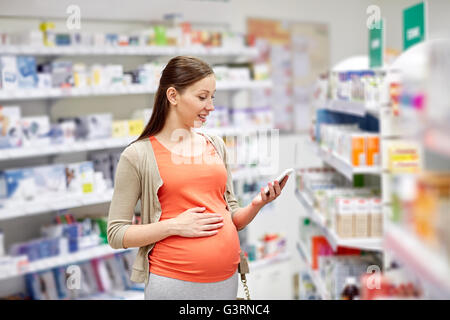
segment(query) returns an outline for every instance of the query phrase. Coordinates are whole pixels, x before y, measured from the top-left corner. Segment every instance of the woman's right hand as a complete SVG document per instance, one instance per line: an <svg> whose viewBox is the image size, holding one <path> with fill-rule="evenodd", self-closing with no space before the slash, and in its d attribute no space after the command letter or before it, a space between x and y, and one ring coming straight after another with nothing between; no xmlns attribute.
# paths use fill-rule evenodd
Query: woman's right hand
<svg viewBox="0 0 450 320"><path fill-rule="evenodd" d="M211 236L217 234L219 230L224 224L222 215L217 213L203 213L206 209L203 207L194 207L196 208L191 208L178 215L176 218L171 219L172 225L175 235L186 237L202 237Z"/></svg>

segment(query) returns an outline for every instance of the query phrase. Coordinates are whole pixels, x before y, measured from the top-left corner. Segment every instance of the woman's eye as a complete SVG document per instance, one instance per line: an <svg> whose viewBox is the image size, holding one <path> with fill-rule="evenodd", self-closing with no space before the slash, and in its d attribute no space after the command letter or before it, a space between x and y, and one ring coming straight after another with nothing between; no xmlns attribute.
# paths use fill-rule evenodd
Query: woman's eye
<svg viewBox="0 0 450 320"><path fill-rule="evenodd" d="M206 99L206 97L200 97L198 98L202 101Z"/></svg>

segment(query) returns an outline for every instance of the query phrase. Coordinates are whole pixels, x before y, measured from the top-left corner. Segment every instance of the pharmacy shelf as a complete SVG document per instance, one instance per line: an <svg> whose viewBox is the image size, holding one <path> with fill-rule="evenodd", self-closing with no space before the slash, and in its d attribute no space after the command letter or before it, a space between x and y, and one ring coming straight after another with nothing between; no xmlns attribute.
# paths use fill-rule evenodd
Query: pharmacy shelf
<svg viewBox="0 0 450 320"><path fill-rule="evenodd" d="M137 138L137 136L130 137L108 138L83 141L75 141L71 143L61 144L55 144L36 146L2 149L0 155L0 162L26 158L33 158L54 155L81 152L86 152L95 150L99 150L119 148L124 148ZM243 129L232 127L225 127L221 128L203 128L196 131L222 136L246 136L258 133L262 133L270 131L272 129L265 129L255 128Z"/></svg>
<svg viewBox="0 0 450 320"><path fill-rule="evenodd" d="M306 249L303 244L299 240L297 243L297 249L301 257L304 261L307 266L307 271L311 278L316 288L317 292L320 296L322 300L330 300L331 298L329 293L327 289L326 288L325 284L320 275L318 271L311 268L311 261Z"/></svg>
<svg viewBox="0 0 450 320"><path fill-rule="evenodd" d="M250 272L253 270L260 269L277 263L286 261L290 260L291 256L289 252L287 251L283 251L283 252L275 254L275 255L261 259L253 261L249 261L249 268Z"/></svg>
<svg viewBox="0 0 450 320"><path fill-rule="evenodd" d="M336 170L343 174L347 179L352 180L354 175L359 174L381 175L381 170L379 166L354 166L345 159L331 150L328 150L323 147L318 145L317 143L313 143L313 147L317 155L325 162Z"/></svg>
<svg viewBox="0 0 450 320"><path fill-rule="evenodd" d="M75 300L144 300L145 295L144 290L114 290L110 292L95 294L91 296L87 297L82 297Z"/></svg>
<svg viewBox="0 0 450 320"><path fill-rule="evenodd" d="M390 222L386 223L385 239L384 244L386 251L392 253L413 276L420 279L426 289L431 294L434 299L450 299L450 262L446 259L445 254L436 252L431 249L421 240L411 232Z"/></svg>
<svg viewBox="0 0 450 320"><path fill-rule="evenodd" d="M81 250L69 254L46 258L38 260L21 265L20 270L12 268L5 268L4 272L0 274L0 280L42 271L58 267L82 262L109 255L129 251L135 249L113 249L108 245L101 245Z"/></svg>
<svg viewBox="0 0 450 320"><path fill-rule="evenodd" d="M110 149L126 147L130 143L138 137L124 137L122 138L112 138L98 139L87 141L76 141L72 143L60 144L54 144L38 146L22 147L18 148L2 149L0 156L0 161L5 161L26 158L33 158L47 156L51 155L90 151L95 150Z"/></svg>
<svg viewBox="0 0 450 320"><path fill-rule="evenodd" d="M19 202L12 200L7 201L4 207L0 209L0 220L12 219L16 218L23 217L54 211L79 207L105 203L110 202L113 194L113 189L110 189L103 192L95 192L88 194L64 194L50 199L40 199L32 201L25 201Z"/></svg>
<svg viewBox="0 0 450 320"><path fill-rule="evenodd" d="M196 129L197 132L207 133L219 136L247 136L260 133L261 134L270 132L274 128L261 128L253 127L255 128L250 127L246 128L238 127L234 127L212 128L205 128L207 127L203 128Z"/></svg>
<svg viewBox="0 0 450 320"><path fill-rule="evenodd" d="M5 46L0 46L0 54L25 55L50 56L106 56L110 55L149 56L169 56L184 55L207 56L243 56L251 58L258 56L258 49L255 47L207 47L200 46L192 47L158 46L101 46L97 47L89 46L56 46L52 47L42 46L18 45L7 45Z"/></svg>
<svg viewBox="0 0 450 320"><path fill-rule="evenodd" d="M429 150L437 154L450 158L450 129L445 126L437 126L433 127L430 127L425 130L422 136L424 146Z"/></svg>
<svg viewBox="0 0 450 320"><path fill-rule="evenodd" d="M65 88L36 88L28 89L6 90L0 90L0 101L25 100L50 99L85 97L104 96L130 95L139 94L154 94L157 90L156 86L142 85L139 84L127 85L116 84L105 87L89 87L79 88L75 87ZM269 80L262 80L256 81L251 80L247 81L218 81L216 88L218 91L237 90L245 89L268 88L272 86L272 82Z"/></svg>
<svg viewBox="0 0 450 320"><path fill-rule="evenodd" d="M343 113L354 115L362 117L365 116L366 112L367 112L365 104L363 101L358 101L340 100L336 99L334 100L327 100L327 101L324 105L324 109L326 109L332 111Z"/></svg>
<svg viewBox="0 0 450 320"><path fill-rule="evenodd" d="M363 250L378 251L383 251L383 240L380 238L357 238L343 239L339 237L336 233L327 226L325 217L314 207L313 202L309 198L309 197L302 192L296 190L295 192L296 196L305 209L306 213L310 219L318 225L327 239L334 251L336 251L338 247L343 247L354 248Z"/></svg>

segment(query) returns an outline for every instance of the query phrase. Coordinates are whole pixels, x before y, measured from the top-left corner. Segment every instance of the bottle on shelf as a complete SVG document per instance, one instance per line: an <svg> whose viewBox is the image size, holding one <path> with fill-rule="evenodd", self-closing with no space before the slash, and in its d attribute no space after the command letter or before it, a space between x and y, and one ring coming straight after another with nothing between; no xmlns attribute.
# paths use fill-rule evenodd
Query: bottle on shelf
<svg viewBox="0 0 450 320"><path fill-rule="evenodd" d="M356 278L354 277L348 277L346 280L344 288L341 295L341 299L344 300L358 300L359 298L360 293L359 289L357 285Z"/></svg>

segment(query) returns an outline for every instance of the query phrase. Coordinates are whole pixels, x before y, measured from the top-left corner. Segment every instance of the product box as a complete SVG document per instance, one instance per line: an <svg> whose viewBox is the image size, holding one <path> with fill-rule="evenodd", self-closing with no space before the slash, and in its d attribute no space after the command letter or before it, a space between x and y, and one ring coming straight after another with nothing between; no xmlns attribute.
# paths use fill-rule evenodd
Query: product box
<svg viewBox="0 0 450 320"><path fill-rule="evenodd" d="M112 167L110 154L106 152L94 152L96 153L91 153L89 157L93 164L95 172L101 172L103 173L103 177L106 181L108 187L112 187L112 180L113 182L112 173Z"/></svg>
<svg viewBox="0 0 450 320"><path fill-rule="evenodd" d="M365 135L363 134L352 134L350 135L351 143L351 158L350 158L352 166L362 166L366 165L365 141Z"/></svg>
<svg viewBox="0 0 450 320"><path fill-rule="evenodd" d="M38 84L38 79L36 65L36 61L34 57L28 56L18 56L17 59L18 81L18 88L23 89L36 88Z"/></svg>
<svg viewBox="0 0 450 320"><path fill-rule="evenodd" d="M16 90L18 87L18 77L17 60L15 56L0 56L0 88L4 90Z"/></svg>
<svg viewBox="0 0 450 320"><path fill-rule="evenodd" d="M143 132L144 128L144 124L143 120L129 120L128 123L129 131L129 135L132 136L138 136Z"/></svg>
<svg viewBox="0 0 450 320"><path fill-rule="evenodd" d="M8 148L19 147L22 145L22 136L20 120L21 118L21 111L20 107L16 106L0 106L0 149L4 148Z"/></svg>
<svg viewBox="0 0 450 320"><path fill-rule="evenodd" d="M94 180L94 169L92 161L83 161L85 162L75 163L69 164L65 166L66 180L67 191L73 193L80 194L85 193L89 193L93 192Z"/></svg>
<svg viewBox="0 0 450 320"><path fill-rule="evenodd" d="M338 197L340 198L336 198L336 211L335 216L336 222L335 224L336 228L336 232L339 237L344 239L347 238L352 238L354 235L354 212L353 203L350 198Z"/></svg>
<svg viewBox="0 0 450 320"><path fill-rule="evenodd" d="M45 196L50 197L63 194L66 192L66 183L65 168L63 164L54 164L52 165L40 166L32 168L33 172L33 176L35 183L36 189L36 193L40 198Z"/></svg>
<svg viewBox="0 0 450 320"><path fill-rule="evenodd" d="M378 166L381 164L380 145L380 140L379 135L373 134L367 134L366 137L366 157L367 165L370 166Z"/></svg>
<svg viewBox="0 0 450 320"><path fill-rule="evenodd" d="M52 87L60 88L73 87L73 76L72 72L73 72L72 61L55 61L51 63L52 77Z"/></svg>
<svg viewBox="0 0 450 320"><path fill-rule="evenodd" d="M354 213L354 237L359 238L366 238L370 235L369 228L369 220L370 204L368 199L361 198L357 198L353 200L354 204L353 203Z"/></svg>
<svg viewBox="0 0 450 320"><path fill-rule="evenodd" d="M125 137L129 136L129 128L128 121L126 120L117 120L112 122L112 137L115 138Z"/></svg>
<svg viewBox="0 0 450 320"><path fill-rule="evenodd" d="M11 169L3 171L0 175L0 180L4 181L3 183L6 187L6 199L19 202L28 200L32 200L36 196L37 188L35 184L33 171L32 168L21 168L19 169Z"/></svg>
<svg viewBox="0 0 450 320"><path fill-rule="evenodd" d="M96 139L107 138L111 137L112 131L112 119L113 117L111 113L105 113L101 114L90 114L85 117L87 125L87 139Z"/></svg>
<svg viewBox="0 0 450 320"><path fill-rule="evenodd" d="M73 65L73 72L74 86L78 88L84 88L88 86L88 75L87 71L86 66L85 64L78 63Z"/></svg>
<svg viewBox="0 0 450 320"><path fill-rule="evenodd" d="M37 116L33 117L25 117L21 118L21 125L23 141L23 147L32 146L41 146L50 144L50 122L48 116Z"/></svg>
<svg viewBox="0 0 450 320"><path fill-rule="evenodd" d="M80 117L68 118L62 118L58 119L58 123L61 124L69 122L70 123L74 123L75 126L74 133L75 140L83 140L87 138L89 132L88 119L85 115ZM71 124L67 125L69 129L69 133L71 128L72 129L73 129L73 125Z"/></svg>

